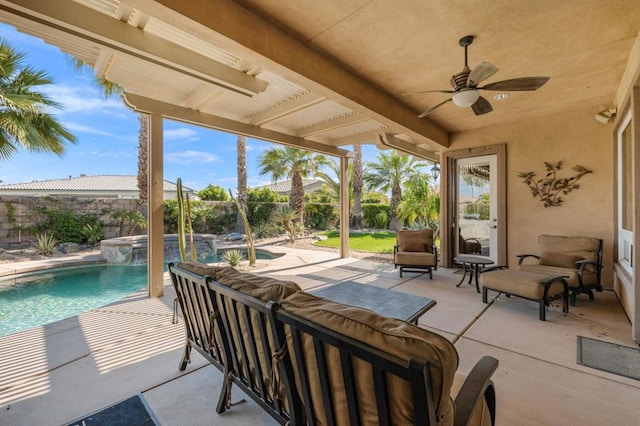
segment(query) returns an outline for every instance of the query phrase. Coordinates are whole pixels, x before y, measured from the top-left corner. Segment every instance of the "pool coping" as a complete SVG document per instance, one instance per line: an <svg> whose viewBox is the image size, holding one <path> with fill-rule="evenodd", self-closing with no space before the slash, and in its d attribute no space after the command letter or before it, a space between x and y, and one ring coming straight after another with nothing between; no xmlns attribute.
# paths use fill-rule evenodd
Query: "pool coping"
<svg viewBox="0 0 640 426"><path fill-rule="evenodd" d="M35 260L4 263L0 263L0 277L4 277L31 272L35 272L64 267L69 267L96 264L106 264L106 260L101 256L99 251L92 251L85 253L79 253L57 258Z"/></svg>

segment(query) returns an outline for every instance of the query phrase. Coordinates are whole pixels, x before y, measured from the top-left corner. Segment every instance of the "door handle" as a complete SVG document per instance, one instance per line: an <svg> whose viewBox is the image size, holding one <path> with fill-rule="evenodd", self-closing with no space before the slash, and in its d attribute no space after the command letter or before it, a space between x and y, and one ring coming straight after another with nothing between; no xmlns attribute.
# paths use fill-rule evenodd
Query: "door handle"
<svg viewBox="0 0 640 426"><path fill-rule="evenodd" d="M497 229L497 225L492 225L494 226L488 226L493 229Z"/></svg>

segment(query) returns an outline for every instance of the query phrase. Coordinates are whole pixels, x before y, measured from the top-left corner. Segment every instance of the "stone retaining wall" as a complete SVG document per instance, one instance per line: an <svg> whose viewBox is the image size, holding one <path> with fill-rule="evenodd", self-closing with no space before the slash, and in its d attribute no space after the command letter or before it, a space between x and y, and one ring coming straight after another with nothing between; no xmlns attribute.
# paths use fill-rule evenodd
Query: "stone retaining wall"
<svg viewBox="0 0 640 426"><path fill-rule="evenodd" d="M103 229L106 238L118 237L120 231L117 221L112 218L112 214L120 210L135 211L141 211L140 201L135 199L97 198L57 197L23 197L1 196L0 201L0 248L9 249L27 247L37 238L28 232L29 228L37 224L39 219L38 208L57 206L74 211L78 215L88 214L95 217L104 225ZM136 230L133 234L145 234L147 230Z"/></svg>

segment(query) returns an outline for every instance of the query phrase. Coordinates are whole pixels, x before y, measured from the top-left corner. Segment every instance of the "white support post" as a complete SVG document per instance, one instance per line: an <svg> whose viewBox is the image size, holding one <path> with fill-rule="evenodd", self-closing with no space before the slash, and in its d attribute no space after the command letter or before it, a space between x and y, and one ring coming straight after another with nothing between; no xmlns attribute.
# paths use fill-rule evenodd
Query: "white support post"
<svg viewBox="0 0 640 426"><path fill-rule="evenodd" d="M162 297L164 284L164 234L163 211L163 184L164 180L163 173L163 119L161 115L155 113L150 115L148 158L148 255L148 292L150 297Z"/></svg>
<svg viewBox="0 0 640 426"><path fill-rule="evenodd" d="M349 257L349 189L348 166L349 159L346 157L340 157L340 255L342 258Z"/></svg>

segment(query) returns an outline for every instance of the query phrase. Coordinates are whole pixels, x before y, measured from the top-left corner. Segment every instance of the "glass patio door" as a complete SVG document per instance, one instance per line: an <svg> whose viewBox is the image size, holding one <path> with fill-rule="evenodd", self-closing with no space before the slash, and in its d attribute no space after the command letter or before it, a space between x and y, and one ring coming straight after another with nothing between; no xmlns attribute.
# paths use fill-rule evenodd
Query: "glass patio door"
<svg viewBox="0 0 640 426"><path fill-rule="evenodd" d="M633 183L633 147L631 133L631 113L623 121L617 134L618 144L618 222L618 263L631 274L633 273L633 237L634 233L633 222L633 196L634 192Z"/></svg>
<svg viewBox="0 0 640 426"><path fill-rule="evenodd" d="M461 158L456 161L455 176L455 186L456 190L454 214L454 242L457 255L474 255L487 257L497 263L498 259L499 228L498 223L499 219L498 215L497 154Z"/></svg>

